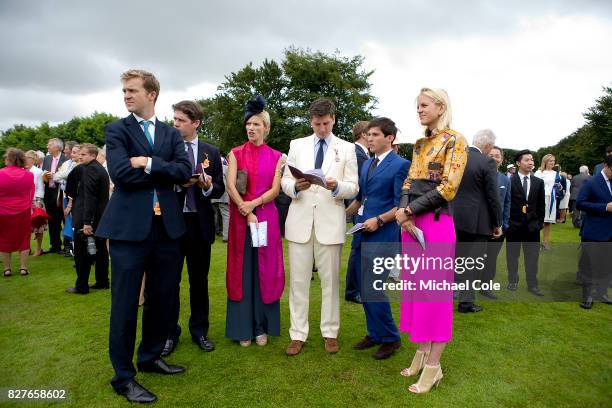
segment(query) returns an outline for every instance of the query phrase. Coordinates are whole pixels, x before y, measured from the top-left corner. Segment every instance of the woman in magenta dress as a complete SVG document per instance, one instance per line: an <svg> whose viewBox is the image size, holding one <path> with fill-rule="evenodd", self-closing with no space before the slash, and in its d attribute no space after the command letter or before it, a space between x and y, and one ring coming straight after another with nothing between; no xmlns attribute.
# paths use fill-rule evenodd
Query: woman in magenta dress
<svg viewBox="0 0 612 408"><path fill-rule="evenodd" d="M403 278L416 284L417 290L405 291L401 304L400 315L400 330L410 334L410 341L419 344L411 365L400 372L404 376L413 376L422 371L419 381L408 388L414 393L427 393L434 384L438 384L442 377L440 358L445 347L452 337L453 304L452 290L434 290L420 288L419 284L445 281L451 285L454 277L453 264L456 240L453 219L449 210L449 202L453 200L462 178L467 160L467 143L464 137L451 129L451 110L449 98L444 90L423 88L417 99L417 111L421 125L425 126L425 136L415 143L411 167L404 183L399 209L396 214L397 222L402 226L402 242L403 252L413 258L426 257L451 261L412 274L403 270ZM417 243L415 226L424 233L425 250Z"/></svg>
<svg viewBox="0 0 612 408"><path fill-rule="evenodd" d="M0 170L0 252L3 262L3 274L6 278L12 275L11 266L11 252L20 252L20 275L28 275L27 260L30 249L31 215L31 211L34 194L34 176L29 170L25 169L25 156L22 150L9 148L5 155L5 167Z"/></svg>
<svg viewBox="0 0 612 408"><path fill-rule="evenodd" d="M270 116L264 109L266 101L259 95L256 100L247 102L244 120L248 138L246 143L233 149L228 156L227 192L230 198L230 214L228 244L226 281L228 296L226 322L226 337L238 341L245 347L249 346L254 338L259 346L267 345L268 335L280 336L280 298L284 289L284 277L283 254L278 214L274 201L279 192L281 173L281 153L265 145L265 139L270 129ZM267 246L253 247L249 224L256 224L267 222ZM247 180L244 194L240 193L235 185L239 173L246 173Z"/></svg>

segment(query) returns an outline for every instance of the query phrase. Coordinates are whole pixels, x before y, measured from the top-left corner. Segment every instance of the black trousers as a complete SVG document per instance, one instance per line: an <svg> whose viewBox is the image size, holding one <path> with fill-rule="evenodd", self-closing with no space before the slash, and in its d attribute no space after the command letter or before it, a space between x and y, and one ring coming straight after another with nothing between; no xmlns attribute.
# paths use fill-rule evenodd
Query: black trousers
<svg viewBox="0 0 612 408"><path fill-rule="evenodd" d="M476 259L477 258L484 258L487 248L487 242L489 237L485 235L473 234L464 231L456 230L456 257ZM455 272L455 282L459 283L470 282L468 289L459 291L459 302L474 302L475 298L475 294L471 282L480 279L482 271L477 269L474 263L474 267L467 268L461 273Z"/></svg>
<svg viewBox="0 0 612 408"><path fill-rule="evenodd" d="M108 273L109 263L108 253L106 245L106 239L94 237L97 251L95 255L89 255L87 251L87 237L81 232L75 232L74 247L74 255L77 277L75 287L79 292L86 293L89 291L88 282L92 263L95 263L95 277L96 283L100 286L108 286L109 282L109 277Z"/></svg>
<svg viewBox="0 0 612 408"><path fill-rule="evenodd" d="M540 245L540 231L530 232L525 227L519 230L506 233L507 244L506 245L506 256L508 271L508 283L519 283L518 268L520 252L522 247L524 253L526 278L528 288L537 287L537 279Z"/></svg>
<svg viewBox="0 0 612 408"><path fill-rule="evenodd" d="M196 339L202 336L207 336L209 327L209 306L208 277L210 265L211 245L205 241L197 213L184 213L185 222L187 227L187 231L180 241L180 249L181 255L179 267L179 283L182 275L183 262L186 258L189 279L190 295L190 308L189 329L192 337ZM178 324L180 308L180 302L179 289L177 289L173 304L172 321L170 327L169 336L178 336Z"/></svg>
<svg viewBox="0 0 612 408"><path fill-rule="evenodd" d="M64 215L62 205L58 206L58 191L59 187L52 188L46 187L44 201L46 211L51 217L48 222L50 245L50 251L58 251L62 249L62 239L61 241L62 224Z"/></svg>
<svg viewBox="0 0 612 408"><path fill-rule="evenodd" d="M583 300L590 296L597 298L607 294L608 287L612 276L612 241L605 242L582 239L582 255L580 260L583 285Z"/></svg>
<svg viewBox="0 0 612 408"><path fill-rule="evenodd" d="M143 308L142 321L142 339L138 350L137 363L147 363L159 358L166 340L167 332L172 316L172 303L178 289L180 253L179 240L169 238L162 221L162 216L154 216L150 233L144 241L128 241L110 240L110 251L112 272L111 287L111 313L110 320L109 353L115 373L111 383L115 389L125 386L137 374L132 362L135 346L139 295L144 270L147 274L145 292L146 301Z"/></svg>
<svg viewBox="0 0 612 408"><path fill-rule="evenodd" d="M484 283L495 279L496 273L496 265L499 254L503 246L503 243L505 239L505 235L503 235L497 239L493 238L489 239L486 246L486 255L485 266L481 274L481 279Z"/></svg>

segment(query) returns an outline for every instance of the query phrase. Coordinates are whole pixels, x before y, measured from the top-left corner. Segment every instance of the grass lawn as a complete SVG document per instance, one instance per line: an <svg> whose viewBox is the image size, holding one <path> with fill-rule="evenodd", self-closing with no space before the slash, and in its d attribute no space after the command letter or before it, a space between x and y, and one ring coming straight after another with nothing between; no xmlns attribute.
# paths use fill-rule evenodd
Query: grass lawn
<svg viewBox="0 0 612 408"><path fill-rule="evenodd" d="M203 353L190 340L188 332L188 282L184 271L181 292L182 307L180 321L184 332L177 349L167 361L187 366L186 374L168 377L152 374L138 374L137 379L159 397L158 406L380 406L466 407L475 406L540 407L603 407L612 405L612 340L612 307L598 303L589 311L581 310L576 302L534 301L524 288L524 272L520 272L522 285L515 301L503 290L504 301L478 301L486 310L477 314L455 314L453 339L442 358L444 377L439 388L426 395L412 395L406 389L415 380L401 377L398 372L409 364L415 350L404 333L402 350L388 360L378 361L371 358L372 351L353 351L352 346L366 334L362 306L341 301L340 353L327 356L318 330L320 311L320 288L318 278L311 283L310 338L301 354L292 358L285 357L289 320L287 289L281 301L282 336L271 339L269 346L244 348L224 338L226 294L225 287L225 245L218 240L214 246L210 275L211 325L209 336L217 345L213 353ZM128 406L124 399L115 395L109 383L113 372L108 356L110 291L94 291L87 296L69 295L64 290L74 284L75 274L71 260L54 254L30 259L30 277L15 276L17 258L13 255L13 277L0 280L0 370L0 406L28 406L33 402L11 402L6 399L6 389L66 389L69 401L48 404L78 406ZM578 293L572 282L577 263L577 231L569 224L552 226L553 250L542 253L543 270L541 289L546 292L555 287L559 293ZM499 258L498 279L505 289L505 258L503 252ZM345 245L340 287L344 291L344 272L349 246ZM399 317L399 303L392 304L397 323Z"/></svg>

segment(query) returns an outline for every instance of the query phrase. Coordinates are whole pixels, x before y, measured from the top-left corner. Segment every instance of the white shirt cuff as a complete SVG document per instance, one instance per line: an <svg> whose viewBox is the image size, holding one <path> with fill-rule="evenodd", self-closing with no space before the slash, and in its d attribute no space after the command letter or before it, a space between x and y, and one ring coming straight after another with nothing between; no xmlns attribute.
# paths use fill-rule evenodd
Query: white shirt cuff
<svg viewBox="0 0 612 408"><path fill-rule="evenodd" d="M203 194L206 198L207 197L212 193L213 187L212 182L211 185L208 189L209 190L206 190L202 189Z"/></svg>
<svg viewBox="0 0 612 408"><path fill-rule="evenodd" d="M149 158L151 157L147 158L147 164L144 170L147 174L151 174L152 158Z"/></svg>

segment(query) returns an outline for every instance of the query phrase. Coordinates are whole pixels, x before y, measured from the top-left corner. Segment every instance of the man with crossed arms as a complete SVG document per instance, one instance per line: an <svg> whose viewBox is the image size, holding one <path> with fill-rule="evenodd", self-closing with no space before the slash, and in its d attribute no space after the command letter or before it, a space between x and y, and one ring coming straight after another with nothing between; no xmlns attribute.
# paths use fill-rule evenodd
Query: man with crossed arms
<svg viewBox="0 0 612 408"><path fill-rule="evenodd" d="M311 280L313 262L318 270L322 289L322 300L320 329L325 342L325 350L332 354L338 352L339 348L337 340L339 328L339 274L342 245L345 239L346 226L344 200L353 198L358 192L357 162L354 145L335 136L332 131L335 120L335 106L329 99L319 98L313 102L309 110L312 128L315 134L291 141L287 163L303 171L319 168L326 176L327 187L312 185L304 179L294 179L287 165L282 181L282 190L292 199L285 226L285 236L288 241L290 272L290 288L289 301L291 325L290 330L291 341L285 353L290 356L299 354L308 336L309 287Z"/></svg>

